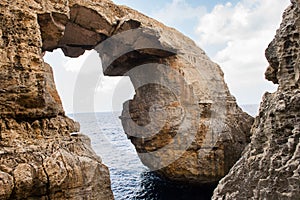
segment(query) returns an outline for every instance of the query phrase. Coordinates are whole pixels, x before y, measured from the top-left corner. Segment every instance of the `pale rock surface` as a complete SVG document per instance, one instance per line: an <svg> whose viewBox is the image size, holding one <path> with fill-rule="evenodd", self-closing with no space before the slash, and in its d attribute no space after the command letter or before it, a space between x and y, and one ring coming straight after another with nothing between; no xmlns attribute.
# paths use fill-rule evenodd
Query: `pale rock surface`
<svg viewBox="0 0 300 200"><path fill-rule="evenodd" d="M299 75L300 69L300 53L299 48L300 42L299 38L300 30L300 0L292 0L290 5L285 11L283 15L283 20L277 32L275 37L266 50L266 56L270 65L266 72L266 78L275 83L279 84L277 91L271 94L266 93L260 106L259 115L255 120L252 131L251 143L246 148L242 155L241 159L233 166L228 175L223 178L214 192L213 199L291 199L296 200L300 198L300 87Z"/></svg>

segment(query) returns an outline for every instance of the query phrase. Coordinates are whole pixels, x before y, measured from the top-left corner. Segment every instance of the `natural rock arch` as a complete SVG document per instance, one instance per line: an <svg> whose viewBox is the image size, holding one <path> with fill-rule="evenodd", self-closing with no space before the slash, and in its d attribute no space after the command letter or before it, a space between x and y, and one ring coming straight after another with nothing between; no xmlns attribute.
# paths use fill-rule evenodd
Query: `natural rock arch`
<svg viewBox="0 0 300 200"><path fill-rule="evenodd" d="M137 91L134 99L124 104L122 119L123 127L136 148L143 163L151 169L157 170L169 178L176 180L204 183L217 181L224 176L239 157L241 152L249 140L249 131L251 123L251 117L241 111L235 103L235 99L231 96L223 79L223 74L218 66L209 59L202 50L195 45L192 41L175 30L126 7L117 6L109 2L102 1L98 3L85 2L79 5L75 2L69 4L69 12L64 14L55 12L44 13L38 16L43 42L42 50L51 50L61 48L66 56L76 57L82 54L86 50L93 49L97 50L103 62L104 74L112 76L119 75L128 75ZM155 116L148 116L152 108L157 110ZM164 112L159 113L155 105ZM181 146L179 144L176 140L180 140ZM162 150L163 146L169 147ZM146 128L147 124L151 127Z"/></svg>
<svg viewBox="0 0 300 200"><path fill-rule="evenodd" d="M105 75L129 75L136 90L136 94L133 100L126 103L121 117L124 129L135 146L143 163L154 170L173 180L200 183L209 183L217 181L226 174L238 158L249 140L249 134L252 118L241 110L237 105L235 99L231 96L223 78L223 73L217 64L213 63L195 43L177 31L124 6L117 6L109 1L95 1L63 0L59 2L53 1L13 1L1 1L1 33L1 87L1 144L14 150L19 146L25 148L25 153L10 153L3 159L14 161L0 168L3 179L7 181L6 190L1 195L6 198L45 196L64 199L82 195L90 189L90 184L94 193L88 198L95 199L100 197L108 199L113 198L110 190L107 170L90 148L86 138L80 135L70 136L71 133L79 130L77 124L66 117L54 85L51 67L42 60L43 52L61 48L66 56L77 57L87 50L95 48L101 55ZM26 170L29 183L19 177ZM147 127L148 124L154 125L142 130L144 134L138 135L141 126ZM62 168L61 173L57 175L52 170ZM74 185L70 184L75 180L81 180ZM152 132L154 128L161 128L156 132ZM112 42L122 45L108 45ZM125 47L126 53L120 55ZM84 180L79 177L89 177ZM100 187L99 182L103 183Z"/></svg>

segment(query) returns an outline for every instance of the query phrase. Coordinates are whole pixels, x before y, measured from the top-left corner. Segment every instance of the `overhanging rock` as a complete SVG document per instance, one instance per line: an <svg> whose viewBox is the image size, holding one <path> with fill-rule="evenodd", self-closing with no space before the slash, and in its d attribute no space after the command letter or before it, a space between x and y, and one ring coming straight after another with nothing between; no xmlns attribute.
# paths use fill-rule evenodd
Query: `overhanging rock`
<svg viewBox="0 0 300 200"><path fill-rule="evenodd" d="M134 99L124 104L124 109L121 117L125 131L135 146L143 163L151 169L156 170L168 178L185 182L208 183L217 181L224 176L240 156L241 152L249 141L252 118L240 109L231 95L224 81L223 74L219 66L211 61L195 43L177 31L124 6L118 6L107 0L97 1L64 0L34 1L14 1L2 0L0 4L0 50L1 62L0 80L1 148L6 156L1 156L0 173L4 185L0 191L1 198L7 199L46 197L58 199L73 198L91 194L90 199L113 199L109 184L109 175L107 169L91 149L88 140L82 135L69 136L78 130L77 124L65 116L53 79L51 67L45 63L42 58L44 51L51 51L60 47L66 56L79 57L85 50L96 49L102 59L104 75L122 75L129 76L136 90ZM61 170L57 175L52 169Z"/></svg>

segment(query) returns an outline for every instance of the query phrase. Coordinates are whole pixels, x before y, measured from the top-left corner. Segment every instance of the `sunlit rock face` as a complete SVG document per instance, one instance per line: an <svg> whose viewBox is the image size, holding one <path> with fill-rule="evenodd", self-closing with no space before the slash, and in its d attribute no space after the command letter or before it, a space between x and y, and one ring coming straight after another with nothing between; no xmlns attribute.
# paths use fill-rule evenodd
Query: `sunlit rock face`
<svg viewBox="0 0 300 200"><path fill-rule="evenodd" d="M80 134L70 134L79 131L79 125L72 120L65 116L59 96L56 90L51 67L43 61L43 50L49 50L43 48L42 31L40 21L45 18L52 12L59 21L56 25L62 29L61 23L70 18L69 1L5 1L0 2L0 112L0 199L105 199L114 199L110 187L109 171L92 149L88 138ZM49 32L54 32L58 35L64 33L63 29L59 34L49 23ZM45 42L50 47L55 41L55 37L51 37L52 42Z"/></svg>
<svg viewBox="0 0 300 200"><path fill-rule="evenodd" d="M166 28L161 31L157 28L162 45L169 44L173 47L177 48L174 55L158 59L142 65L137 66L126 73L130 78L136 90L136 94L133 99L125 103L121 117L123 126L128 137L135 146L141 161L152 170L159 172L163 176L175 181L200 184L214 183L224 176L238 159L244 148L250 140L250 129L252 122L252 118L238 107L234 98L230 94L223 78L223 74L218 65L214 63L189 39L172 29Z"/></svg>
<svg viewBox="0 0 300 200"><path fill-rule="evenodd" d="M104 74L112 76L120 75L129 76L136 90L134 99L125 103L121 119L126 133L136 148L143 163L152 170L156 170L167 178L184 182L209 183L217 181L224 176L239 157L243 149L249 141L252 118L238 107L234 98L230 94L223 78L223 74L218 65L212 62L201 49L196 46L194 42L175 30L124 6L117 6L107 0L90 1L72 0L49 1L21 0L12 1L2 0L0 4L0 54L1 58L0 83L0 144L1 148L0 171L0 199L38 198L47 199L112 199L108 170L91 148L88 138L80 134L70 134L80 130L77 123L65 116L53 79L51 67L42 60L43 52L61 48L66 56L77 57L83 54L85 50L96 49L101 57Z"/></svg>
<svg viewBox="0 0 300 200"><path fill-rule="evenodd" d="M174 29L168 27L129 8L115 5L107 1L92 2L86 1L78 3L77 1L69 1L69 14L47 13L38 15L43 41L42 49L51 51L56 48L62 48L66 56L76 57L82 54L85 50L95 49L101 58L104 74L111 76L129 76L132 82L136 92L134 99L125 103L121 118L124 129L128 137L135 146L141 161L152 170L157 171L164 176L172 180L197 183L214 183L224 176L238 159L249 141L252 118L238 107L234 98L230 93L223 77L223 73L218 65L212 62L202 50L191 40Z"/></svg>
<svg viewBox="0 0 300 200"><path fill-rule="evenodd" d="M280 28L278 29L275 37L266 50L266 56L270 65L265 74L267 79L275 83L279 84L277 91L271 94L266 92L260 107L259 115L255 120L252 130L251 142L244 152L240 160L235 164L226 177L222 179L214 192L213 199L299 199L300 195L300 170L299 166L300 160L300 90L299 86L300 56L299 47L300 43L299 39L300 29L300 2L292 0L290 6L285 10Z"/></svg>

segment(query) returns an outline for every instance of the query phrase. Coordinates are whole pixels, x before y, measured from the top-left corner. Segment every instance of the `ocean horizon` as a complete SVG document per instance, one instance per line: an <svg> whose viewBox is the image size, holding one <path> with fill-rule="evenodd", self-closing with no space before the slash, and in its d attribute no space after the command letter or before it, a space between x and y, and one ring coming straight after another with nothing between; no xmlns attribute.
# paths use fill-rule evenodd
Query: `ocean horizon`
<svg viewBox="0 0 300 200"><path fill-rule="evenodd" d="M97 112L93 113L83 113L69 114L67 115L80 123L80 131L91 139L91 144L96 154L100 156L104 164L109 167L112 191L116 200L127 200L131 199L148 200L180 199L184 200L203 199L210 199L215 186L199 186L177 183L164 179L154 172L152 172L145 166L141 162L136 152L134 147L128 139L123 130L119 117L122 112ZM252 114L256 112L257 106L251 105L242 107L244 110Z"/></svg>

